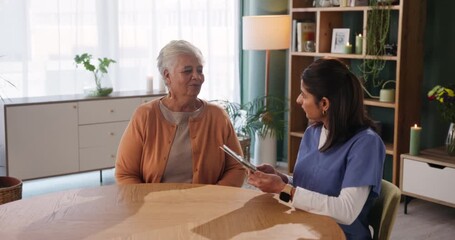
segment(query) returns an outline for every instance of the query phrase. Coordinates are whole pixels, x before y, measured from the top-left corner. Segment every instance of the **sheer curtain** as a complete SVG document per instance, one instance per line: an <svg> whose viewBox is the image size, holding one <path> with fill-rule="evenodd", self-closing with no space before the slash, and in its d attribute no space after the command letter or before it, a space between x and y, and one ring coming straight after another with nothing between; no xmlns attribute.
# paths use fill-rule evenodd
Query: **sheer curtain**
<svg viewBox="0 0 455 240"><path fill-rule="evenodd" d="M206 99L218 99L239 100L238 52L239 12L239 0L0 0L0 96L9 98L20 97L58 95L83 93L83 88L89 81L93 81L92 76L81 67L76 68L73 59L75 55L87 52L96 57L109 57L118 61L109 68L109 75L116 91L142 90L146 88L146 77L152 75L154 79L154 88L158 89L158 81L162 81L156 67L156 58L160 49L172 39L186 39L201 49L205 58L204 72L206 80L199 97ZM13 83L14 87L8 84L5 80Z"/></svg>

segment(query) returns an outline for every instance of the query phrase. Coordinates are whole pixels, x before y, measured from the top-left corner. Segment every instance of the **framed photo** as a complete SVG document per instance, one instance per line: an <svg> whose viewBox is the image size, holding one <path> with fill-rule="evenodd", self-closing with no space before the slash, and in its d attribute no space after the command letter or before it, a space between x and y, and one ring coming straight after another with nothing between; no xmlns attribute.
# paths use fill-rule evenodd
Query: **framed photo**
<svg viewBox="0 0 455 240"><path fill-rule="evenodd" d="M331 52L334 53L344 53L346 44L349 43L349 37L350 29L348 28L334 28L333 31L332 35L332 39Z"/></svg>

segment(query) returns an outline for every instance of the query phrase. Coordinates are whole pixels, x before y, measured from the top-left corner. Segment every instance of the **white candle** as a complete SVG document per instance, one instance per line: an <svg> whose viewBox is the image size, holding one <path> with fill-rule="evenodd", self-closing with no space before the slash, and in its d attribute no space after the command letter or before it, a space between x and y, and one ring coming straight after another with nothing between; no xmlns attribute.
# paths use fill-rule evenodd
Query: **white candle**
<svg viewBox="0 0 455 240"><path fill-rule="evenodd" d="M146 87L146 91L149 92L153 92L153 76L149 75L147 76Z"/></svg>

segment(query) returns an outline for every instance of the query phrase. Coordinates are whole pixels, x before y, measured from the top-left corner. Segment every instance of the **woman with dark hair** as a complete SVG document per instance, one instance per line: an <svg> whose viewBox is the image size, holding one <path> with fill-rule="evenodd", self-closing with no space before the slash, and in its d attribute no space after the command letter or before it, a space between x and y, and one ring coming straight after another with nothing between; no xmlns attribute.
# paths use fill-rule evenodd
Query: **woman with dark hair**
<svg viewBox="0 0 455 240"><path fill-rule="evenodd" d="M297 103L302 107L311 123L306 130L302 139L292 177L276 171L271 165L264 165L258 166L259 171L249 173L248 182L265 192L274 193L280 193L280 199L287 201L292 200L293 207L314 213L333 217L341 226L348 239L371 239L367 217L374 199L379 196L385 155L385 146L380 137L376 134L372 120L366 116L363 101L363 92L361 84L357 77L341 61L334 59L319 59L314 62L303 71L301 78L301 93L297 99Z"/></svg>

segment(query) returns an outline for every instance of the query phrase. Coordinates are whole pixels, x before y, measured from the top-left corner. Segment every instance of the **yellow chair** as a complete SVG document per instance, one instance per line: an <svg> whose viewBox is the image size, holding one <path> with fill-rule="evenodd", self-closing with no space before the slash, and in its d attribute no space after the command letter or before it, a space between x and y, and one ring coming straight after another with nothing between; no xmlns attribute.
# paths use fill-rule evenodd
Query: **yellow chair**
<svg viewBox="0 0 455 240"><path fill-rule="evenodd" d="M393 227L400 201L401 193L399 188L393 184L385 180L382 180L381 187L381 191L380 196L376 199L370 212L368 217L369 223L373 228L374 231L373 240L389 240Z"/></svg>

